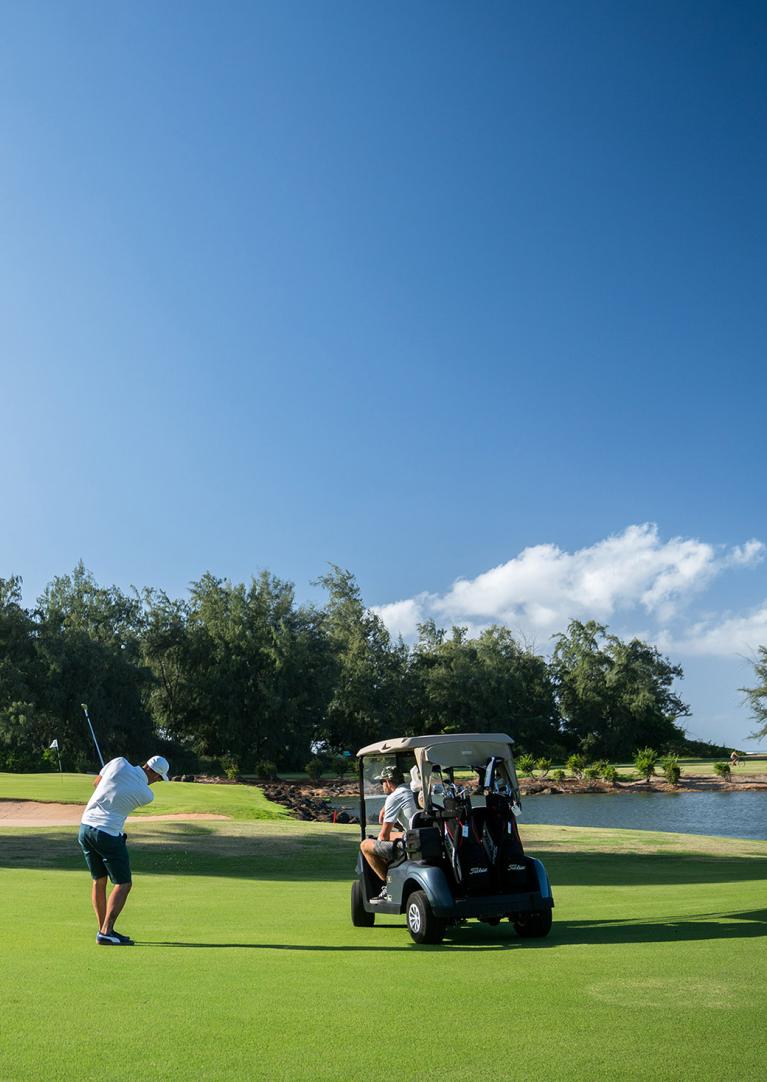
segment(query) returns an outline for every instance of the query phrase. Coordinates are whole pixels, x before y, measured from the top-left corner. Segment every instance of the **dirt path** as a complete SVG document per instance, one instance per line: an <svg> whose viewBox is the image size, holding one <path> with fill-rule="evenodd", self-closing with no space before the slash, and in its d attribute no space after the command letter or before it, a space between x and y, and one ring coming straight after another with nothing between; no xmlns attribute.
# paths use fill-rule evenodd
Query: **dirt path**
<svg viewBox="0 0 767 1082"><path fill-rule="evenodd" d="M0 801L0 826L26 827L79 825L85 805L46 803L31 801ZM153 821L225 820L231 818L225 815L202 813L178 813L150 816L130 816L127 822L134 823Z"/></svg>

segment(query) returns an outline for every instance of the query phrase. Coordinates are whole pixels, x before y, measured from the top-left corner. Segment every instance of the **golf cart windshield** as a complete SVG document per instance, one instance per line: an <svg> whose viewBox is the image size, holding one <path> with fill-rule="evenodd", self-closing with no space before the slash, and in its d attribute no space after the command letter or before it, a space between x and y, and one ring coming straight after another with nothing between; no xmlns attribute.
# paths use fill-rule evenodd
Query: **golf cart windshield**
<svg viewBox="0 0 767 1082"><path fill-rule="evenodd" d="M445 786L475 786L478 795L488 791L504 792L519 804L519 790L513 761L511 737L501 733L470 733L395 738L364 747L357 754L362 763L362 780L361 803L365 810L364 820L368 823L376 823L385 798L380 783L374 780L385 765L397 765L415 792L419 805L429 812L435 803L439 806Z"/></svg>
<svg viewBox="0 0 767 1082"><path fill-rule="evenodd" d="M361 808L364 802L365 816L365 822L369 824L377 824L379 820L379 814L384 804L386 797L380 780L376 780L385 766L397 767L401 772L406 783L411 783L411 773L415 768L415 760L412 752L403 754L391 755L376 755L366 756L362 761L362 776L363 788L361 794Z"/></svg>
<svg viewBox="0 0 767 1082"><path fill-rule="evenodd" d="M474 736L460 742L453 740L444 741L437 738L427 747L417 749L415 753L423 790L424 807L427 812L442 805L445 792L457 785L465 789L474 786L477 798L487 791L503 793L519 803L519 792L510 744Z"/></svg>

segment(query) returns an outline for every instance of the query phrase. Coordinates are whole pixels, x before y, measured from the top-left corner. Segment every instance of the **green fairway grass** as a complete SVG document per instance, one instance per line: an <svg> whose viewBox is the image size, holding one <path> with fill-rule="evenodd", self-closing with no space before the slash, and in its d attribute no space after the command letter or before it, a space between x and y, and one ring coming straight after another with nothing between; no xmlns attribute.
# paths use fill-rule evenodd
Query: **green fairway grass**
<svg viewBox="0 0 767 1082"><path fill-rule="evenodd" d="M355 828L292 821L163 823L146 819L129 833L136 882L121 925L139 941L133 948L97 948L87 877L71 828L0 830L0 1078L5 1082L68 1082L156 1080L408 1080L471 1076L482 1079L583 1080L615 1073L627 1079L755 1079L763 1076L767 988L767 843L626 831L522 826L526 849L545 860L557 902L553 932L545 941L520 941L509 924L494 929L474 922L451 932L441 947L413 946L401 917L379 917L371 930L351 927L349 893L359 835Z"/></svg>
<svg viewBox="0 0 767 1082"><path fill-rule="evenodd" d="M132 814L148 816L185 813L222 814L238 820L285 819L291 814L285 807L267 800L260 789L254 786L205 783L158 782L153 788L155 799L151 805L138 809ZM70 774L22 774L0 773L0 799L13 800L27 800L85 804L93 792L94 775Z"/></svg>

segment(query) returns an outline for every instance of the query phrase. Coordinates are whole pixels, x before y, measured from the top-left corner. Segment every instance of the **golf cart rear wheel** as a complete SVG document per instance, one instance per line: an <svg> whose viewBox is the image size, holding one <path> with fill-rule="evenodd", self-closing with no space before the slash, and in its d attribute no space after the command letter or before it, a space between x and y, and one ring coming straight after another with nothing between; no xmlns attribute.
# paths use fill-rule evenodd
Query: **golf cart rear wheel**
<svg viewBox="0 0 767 1082"><path fill-rule="evenodd" d="M418 944L429 943L435 944L442 941L447 926L446 921L437 918L434 914L425 892L418 890L410 894L407 900L406 913L408 929L412 939Z"/></svg>
<svg viewBox="0 0 767 1082"><path fill-rule="evenodd" d="M375 914L367 912L364 907L364 898L361 884L358 879L352 884L351 901L351 914L352 922L355 927L373 927L375 920Z"/></svg>
<svg viewBox="0 0 767 1082"><path fill-rule="evenodd" d="M552 910L545 910L517 916L513 921L514 927L518 935L523 938L542 938L548 935L552 926Z"/></svg>

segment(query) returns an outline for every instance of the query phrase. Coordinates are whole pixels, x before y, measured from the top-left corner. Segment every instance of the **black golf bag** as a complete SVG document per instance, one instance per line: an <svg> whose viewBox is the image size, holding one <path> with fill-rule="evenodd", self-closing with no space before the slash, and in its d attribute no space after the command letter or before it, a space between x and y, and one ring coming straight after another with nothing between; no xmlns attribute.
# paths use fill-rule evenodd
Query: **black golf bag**
<svg viewBox="0 0 767 1082"><path fill-rule="evenodd" d="M463 795L454 797L446 797L444 810L440 816L443 828L445 849L456 883L465 894L486 893L491 886L492 872L488 851L483 841L484 809L472 809L470 796Z"/></svg>
<svg viewBox="0 0 767 1082"><path fill-rule="evenodd" d="M513 804L511 797L502 793L487 793L486 800L484 831L484 841L490 857L493 878L496 889L511 893L530 889L531 868L524 852L512 808Z"/></svg>

